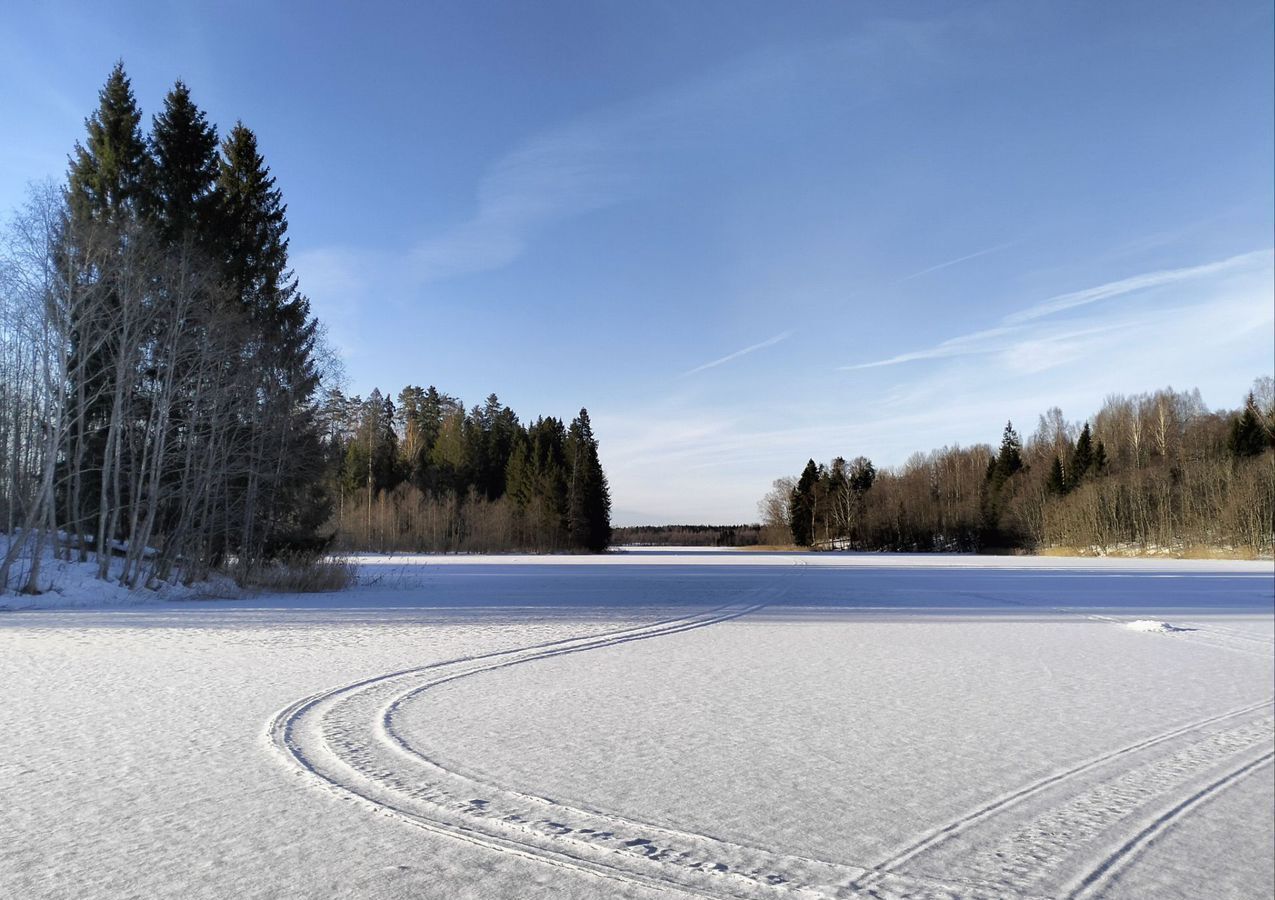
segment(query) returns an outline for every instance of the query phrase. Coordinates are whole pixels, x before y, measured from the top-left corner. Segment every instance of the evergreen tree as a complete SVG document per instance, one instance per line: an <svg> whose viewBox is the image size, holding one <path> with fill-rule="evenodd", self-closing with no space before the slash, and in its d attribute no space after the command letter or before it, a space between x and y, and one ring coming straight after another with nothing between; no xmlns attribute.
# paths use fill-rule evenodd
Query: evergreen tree
<svg viewBox="0 0 1275 900"><path fill-rule="evenodd" d="M132 349L121 343L118 325L123 319L124 288L118 281L127 249L137 242L138 224L149 205L146 193L147 150L140 127L141 113L122 63L117 61L99 95L99 107L86 121L86 143L76 143L70 162L66 195L69 219L61 252L73 262L67 269L96 273L91 284L75 285L69 310L71 330L67 371L70 377L67 393L72 431L66 455L66 522L73 533L91 530L103 507L103 481L107 480L109 446L124 424L118 408L120 398L131 395L132 383L119 383L118 374ZM130 292L130 304L137 304L136 292Z"/></svg>
<svg viewBox="0 0 1275 900"><path fill-rule="evenodd" d="M531 464L534 476L533 502L535 506L540 530L555 537L565 535L568 527L568 469L566 452L567 432L564 423L555 417L540 418L528 431Z"/></svg>
<svg viewBox="0 0 1275 900"><path fill-rule="evenodd" d="M245 539L251 545L261 544L268 530L294 526L319 472L323 458L314 399L321 380L315 352L318 326L288 264L286 205L258 148L254 132L238 122L223 143L217 183L220 232L218 241L226 286L247 318L251 333L244 355L255 379L255 390L241 399L251 448L246 479L249 496L255 496L258 483L264 503L252 504L245 514ZM303 517L313 519L319 513L312 509Z"/></svg>
<svg viewBox="0 0 1275 900"><path fill-rule="evenodd" d="M1056 453L1053 457L1049 474L1046 481L1046 488L1049 494L1056 496L1060 496L1066 493L1067 487L1062 465L1059 457Z"/></svg>
<svg viewBox="0 0 1275 900"><path fill-rule="evenodd" d="M599 460L597 442L592 432L587 410L582 408L568 430L567 449L571 471L569 483L568 506L568 533L574 546L596 552L604 551L611 540L610 512L611 504L607 481Z"/></svg>
<svg viewBox="0 0 1275 900"><path fill-rule="evenodd" d="M212 252L217 233L217 195L215 191L219 169L217 134L204 113L193 103L187 86L179 80L165 98L163 111L154 118L150 139L151 163L148 173L150 206L149 212L162 240L170 244L179 244L190 238L201 250Z"/></svg>
<svg viewBox="0 0 1275 900"><path fill-rule="evenodd" d="M997 545L1004 543L1006 538L1001 529L1002 510L1013 490L1007 484L1013 476L1024 469L1021 441L1011 422L1007 422L998 453L989 462L986 474L985 488L980 499L980 510L982 522L982 543Z"/></svg>
<svg viewBox="0 0 1275 900"><path fill-rule="evenodd" d="M1073 488L1095 472L1098 467L1097 462L1097 454L1093 443L1090 425L1086 421L1077 440L1067 467L1067 489ZM1105 448L1103 454L1105 459Z"/></svg>
<svg viewBox="0 0 1275 900"><path fill-rule="evenodd" d="M146 194L146 146L140 129L141 115L122 62L117 62L99 94L99 107L86 121L87 139L85 144L76 143L71 160L68 183L68 201L72 218L81 223L123 226L147 210L148 204Z"/></svg>
<svg viewBox="0 0 1275 900"><path fill-rule="evenodd" d="M1233 458L1240 459L1260 455L1268 445L1267 437L1254 395L1250 392L1246 399L1245 407L1242 413L1232 418L1227 439L1227 450Z"/></svg>
<svg viewBox="0 0 1275 900"><path fill-rule="evenodd" d="M806 465L792 493L790 504L790 526L795 544L799 546L811 546L814 536L814 521L816 488L819 480L819 468L811 458Z"/></svg>
<svg viewBox="0 0 1275 900"><path fill-rule="evenodd" d="M1007 422L996 461L997 472L1002 482L1023 469L1022 450L1021 441L1011 422Z"/></svg>
<svg viewBox="0 0 1275 900"><path fill-rule="evenodd" d="M526 436L520 433L515 440L506 465L505 479L507 496L519 511L525 511L536 496L535 472L531 460L531 446Z"/></svg>

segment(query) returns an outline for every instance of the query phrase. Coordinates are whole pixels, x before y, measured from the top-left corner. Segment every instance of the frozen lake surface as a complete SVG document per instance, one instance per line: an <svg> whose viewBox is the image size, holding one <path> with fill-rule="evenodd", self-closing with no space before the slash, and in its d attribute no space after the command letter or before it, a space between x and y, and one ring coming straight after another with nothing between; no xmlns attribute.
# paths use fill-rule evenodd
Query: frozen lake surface
<svg viewBox="0 0 1275 900"><path fill-rule="evenodd" d="M654 551L591 557L361 557L359 587L341 594L0 613L0 895L28 897L842 897L1257 897L1275 894L1275 730L1275 582L1270 563Z"/></svg>

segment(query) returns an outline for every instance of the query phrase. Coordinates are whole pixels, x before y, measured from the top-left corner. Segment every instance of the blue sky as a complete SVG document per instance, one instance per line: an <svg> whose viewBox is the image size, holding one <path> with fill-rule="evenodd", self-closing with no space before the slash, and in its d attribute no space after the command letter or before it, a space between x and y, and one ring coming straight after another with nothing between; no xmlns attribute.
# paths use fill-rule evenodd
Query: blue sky
<svg viewBox="0 0 1275 900"><path fill-rule="evenodd" d="M223 130L240 118L254 130L288 200L294 267L344 361L351 392L433 383L473 404L492 391L525 416L591 411L612 485L616 522L749 521L771 480L816 459L863 454L886 466L942 444L995 442L1007 418L1029 433L1039 413L1057 403L1071 419L1092 414L1109 393L1198 386L1210 406L1236 406L1253 378L1275 369L1272 237L1275 226L1274 30L1271 3L1004 3L468 2L412 4L8 4L0 39L0 209L14 208L30 180L60 175L112 62L123 58L148 119L178 76Z"/></svg>

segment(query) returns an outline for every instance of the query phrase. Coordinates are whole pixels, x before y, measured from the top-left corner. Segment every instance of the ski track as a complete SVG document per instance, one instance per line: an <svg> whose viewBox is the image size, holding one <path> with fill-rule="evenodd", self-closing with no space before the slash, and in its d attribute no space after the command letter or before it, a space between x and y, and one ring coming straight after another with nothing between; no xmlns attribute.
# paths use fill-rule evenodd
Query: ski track
<svg viewBox="0 0 1275 900"><path fill-rule="evenodd" d="M687 632L745 616L779 601L792 589L791 580L777 595L623 629L453 659L373 677L302 698L276 714L266 730L269 743L288 762L328 791L429 831L583 873L647 887L709 897L809 896L828 897L869 896L884 900L976 900L983 898L1093 897L1117 878L1163 830L1217 793L1271 763L1275 721L1269 713L1275 698L1213 715L1108 752L1008 793L934 830L875 865L858 865L787 854L522 793L443 766L406 740L395 725L403 706L430 689L483 673L551 658ZM1229 629L1210 628L1204 645L1269 656L1270 639Z"/></svg>

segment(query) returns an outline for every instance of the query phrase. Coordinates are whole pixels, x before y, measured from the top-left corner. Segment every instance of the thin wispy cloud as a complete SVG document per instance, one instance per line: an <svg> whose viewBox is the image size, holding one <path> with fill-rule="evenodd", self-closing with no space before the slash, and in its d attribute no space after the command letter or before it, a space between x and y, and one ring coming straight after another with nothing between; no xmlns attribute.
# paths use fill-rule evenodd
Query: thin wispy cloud
<svg viewBox="0 0 1275 900"><path fill-rule="evenodd" d="M749 354L778 344L792 336L794 332L790 330L774 336L763 341L741 349L686 371L681 375L685 377L696 374L722 365Z"/></svg>
<svg viewBox="0 0 1275 900"><path fill-rule="evenodd" d="M843 371L875 368L895 365L915 361L967 355L972 353L985 352L990 342L1021 330L1009 327L998 327L949 339L929 348L897 355L886 359L838 367Z"/></svg>
<svg viewBox="0 0 1275 900"><path fill-rule="evenodd" d="M1272 258L1272 250L1264 249L1233 256L1222 260L1195 266L1155 271L1056 296L1033 306L1005 317L1005 323L1027 322L1080 306L1165 285L1222 274L1249 267Z"/></svg>
<svg viewBox="0 0 1275 900"><path fill-rule="evenodd" d="M1015 245L1018 241L1009 241L972 253L927 267L898 279L894 284L900 284L923 276L938 271L981 257L995 253Z"/></svg>
<svg viewBox="0 0 1275 900"><path fill-rule="evenodd" d="M856 68L879 78L884 61L918 53L926 47L936 26L926 23L883 22L851 35L768 49L735 60L699 78L540 132L495 161L479 179L474 212L470 218L418 244L409 254L414 281L425 283L505 267L521 257L539 232L557 223L618 204L637 188L652 159L666 149L711 133L711 123L731 110L747 111L755 105L758 95L787 88L816 76L823 68L834 67L843 78Z"/></svg>
<svg viewBox="0 0 1275 900"><path fill-rule="evenodd" d="M1194 280L1204 280L1269 266L1275 254L1271 249L1248 252L1205 264L1150 272L1059 295L1005 316L997 326L948 339L932 346L882 359L838 367L844 371L871 369L919 361L1004 352L1020 360L1032 359L1035 349L1061 346L1060 342L1080 338L1122 326L1112 323L1091 322L1064 332L1042 332L1037 326L1043 320L1058 313L1146 290ZM1062 354L1042 354L1036 357L1038 365L1045 365L1045 359L1062 359Z"/></svg>
<svg viewBox="0 0 1275 900"><path fill-rule="evenodd" d="M474 216L443 234L422 241L410 253L410 264L415 281L425 283L503 267L523 255L533 234L554 223L612 205L620 198L629 175L621 151L623 133L639 126L637 118L622 117L614 120L574 124L537 135L498 160L483 176L478 187Z"/></svg>

